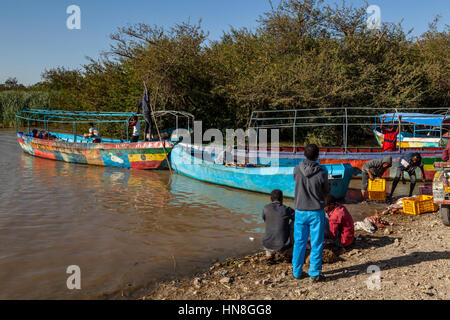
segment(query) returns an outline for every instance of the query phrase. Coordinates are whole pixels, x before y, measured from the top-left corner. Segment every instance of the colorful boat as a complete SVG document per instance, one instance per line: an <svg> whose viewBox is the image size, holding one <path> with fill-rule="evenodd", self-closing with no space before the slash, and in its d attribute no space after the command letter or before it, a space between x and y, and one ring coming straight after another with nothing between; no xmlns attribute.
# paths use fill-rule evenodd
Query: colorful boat
<svg viewBox="0 0 450 320"><path fill-rule="evenodd" d="M254 111L249 122L249 129L259 130L282 129L292 129L293 147L280 147L272 153L272 157L276 157L282 165L295 165L304 159L304 148L295 146L298 130L306 130L310 128L321 128L325 130L338 127L342 134L343 147L323 147L320 151L320 163L326 165L348 163L354 167L354 176L360 176L363 165L368 161L390 155L393 159L393 167L386 173L385 178L394 178L400 158L406 153L419 152L422 156L427 180L432 180L436 172L433 164L441 161L443 145L447 143L444 137L448 131L446 124L450 124L450 118L445 114L431 114L403 112L386 113L386 121L398 120L398 115L403 115L402 122L406 122L401 137L403 147L394 152L385 152L379 147L349 147L349 129L356 127L360 129L366 127L368 132L374 131L379 143L382 143L382 136L377 135L377 127L384 115L379 113L380 109L368 108L334 108L318 109L304 109L280 111L269 110L265 111ZM427 108L428 112L446 112L441 108ZM365 112L374 114L361 114L362 110L369 110ZM404 140L407 135L412 135L408 140ZM422 141L422 143L416 143L415 139ZM409 179L409 175L405 175L405 179ZM439 138L435 137L439 131ZM253 156L261 156L258 150L258 154ZM314 115L305 116L305 113Z"/></svg>
<svg viewBox="0 0 450 320"><path fill-rule="evenodd" d="M295 192L295 185L293 176L294 166L288 165L284 165L274 166L260 163L252 166L227 165L210 160L204 159L215 159L215 155L207 148L181 143L174 147L170 155L172 168L179 173L198 180L235 188L264 193L270 193L273 189L278 189L282 190L285 196L293 199ZM353 169L349 164L337 164L335 165L323 165L323 168L327 170L331 187L331 192L336 198L340 199L345 197L350 181L352 177Z"/></svg>
<svg viewBox="0 0 450 320"><path fill-rule="evenodd" d="M128 137L128 120L134 113L105 113L87 112L55 111L31 109L23 111L16 115L16 137L22 149L31 155L47 159L63 161L72 163L135 169L162 169L167 168L169 160L167 158L174 145L171 141L155 141L130 143L129 140L101 138L99 142L92 139L76 134L76 125L92 122L98 124L118 124L123 127L127 127L127 139ZM71 134L48 131L49 124L63 124L72 123L75 133ZM45 128L46 138L36 138L31 131L30 124L40 123ZM28 133L19 132L17 123L24 120L28 122Z"/></svg>
<svg viewBox="0 0 450 320"><path fill-rule="evenodd" d="M397 122L400 116L402 117L401 124L401 130L397 138L397 148L403 149L414 148L439 148L446 147L450 138L449 137L450 118L446 115L436 114L410 113L392 113L377 116L380 120L384 117L386 117L386 122ZM384 139L383 133L375 125L374 132L375 136L379 145L382 146Z"/></svg>
<svg viewBox="0 0 450 320"><path fill-rule="evenodd" d="M411 148L406 150L391 152L384 152L379 148L348 148L346 151L341 148L320 148L320 164L334 164L349 163L354 169L353 176L360 176L363 165L367 162L374 159L380 159L386 156L392 156L393 160L393 164L391 169L387 171L384 177L394 179L399 161L402 156L407 153L416 152L420 153L423 159L425 173L427 180L432 180L436 172L434 165L437 162L442 162L442 149L438 148ZM304 148L298 146L293 153L292 148L280 148L279 159L280 163L290 163L290 165L294 165L305 159L303 154ZM420 177L420 170L417 168L417 176ZM405 179L409 179L409 175L405 175Z"/></svg>

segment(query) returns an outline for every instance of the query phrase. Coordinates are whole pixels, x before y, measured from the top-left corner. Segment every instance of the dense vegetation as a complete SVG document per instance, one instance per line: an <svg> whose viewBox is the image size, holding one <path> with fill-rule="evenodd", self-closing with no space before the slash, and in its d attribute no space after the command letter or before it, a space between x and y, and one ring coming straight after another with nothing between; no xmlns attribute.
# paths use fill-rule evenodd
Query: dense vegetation
<svg viewBox="0 0 450 320"><path fill-rule="evenodd" d="M42 76L43 81L30 88L11 88L11 83L3 85L0 90L8 90L0 94L1 122L5 125L11 125L11 115L25 105L62 109L124 111L133 111L142 94L144 80L151 91L151 100L157 110L168 109L189 111L203 122L203 127L230 128L246 128L251 111L269 109L280 110L310 108L353 107L397 108L441 107L445 109L450 107L450 44L449 25L439 31L438 18L430 24L429 31L419 37L411 37L400 24L384 23L380 30L369 30L366 25L366 7L354 8L344 4L336 6L325 5L321 0L281 0L280 4L259 18L259 26L256 30L234 29L224 34L220 41L207 42L208 33L202 29L201 24L182 23L169 29L140 23L120 28L111 36L112 42L110 50L97 59L90 59L80 70L69 70L61 67L45 71ZM338 136L322 130L308 131L304 130L300 134L323 144L343 143Z"/></svg>

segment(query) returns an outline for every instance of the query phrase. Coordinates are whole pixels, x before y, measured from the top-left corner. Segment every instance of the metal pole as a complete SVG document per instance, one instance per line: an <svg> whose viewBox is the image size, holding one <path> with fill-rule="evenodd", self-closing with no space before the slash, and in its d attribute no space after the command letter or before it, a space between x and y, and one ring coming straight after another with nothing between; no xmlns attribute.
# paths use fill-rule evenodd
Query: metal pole
<svg viewBox="0 0 450 320"><path fill-rule="evenodd" d="M76 122L73 122L73 127L74 139L74 143L78 142L77 141L77 135L76 126Z"/></svg>
<svg viewBox="0 0 450 320"><path fill-rule="evenodd" d="M127 120L126 125L127 138L127 142L129 142L129 131L128 133L129 129L129 123ZM145 136L145 133L144 134Z"/></svg>
<svg viewBox="0 0 450 320"><path fill-rule="evenodd" d="M296 153L296 125L297 115L297 111L295 111L294 119L293 134L293 141L294 153Z"/></svg>
<svg viewBox="0 0 450 320"><path fill-rule="evenodd" d="M348 117L347 108L345 108L345 125L344 136L345 134L344 141L344 151L347 152L348 142Z"/></svg>

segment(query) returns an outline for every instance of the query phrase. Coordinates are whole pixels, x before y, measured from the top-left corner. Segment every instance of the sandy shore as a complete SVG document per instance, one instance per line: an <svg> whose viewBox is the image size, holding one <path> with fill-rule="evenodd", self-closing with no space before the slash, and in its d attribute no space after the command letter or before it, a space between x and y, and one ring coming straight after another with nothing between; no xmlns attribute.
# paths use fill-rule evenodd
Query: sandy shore
<svg viewBox="0 0 450 320"><path fill-rule="evenodd" d="M239 258L231 258L213 265L204 272L181 279L159 283L152 292L141 299L161 299L166 300L187 299L200 300L207 299L240 300L273 300L345 299L450 299L450 228L443 225L437 212L418 216L412 216L403 214L383 216L384 219L396 225L382 229L378 229L376 233L372 234L357 230L355 235L362 238L347 250L327 250L324 255L323 273L327 279L323 282L310 284L308 278L299 280L293 278L291 264L280 261L274 265L266 265L263 251ZM376 266L381 270L377 281L377 274L369 274L368 269L372 266ZM303 270L307 271L308 266L306 263Z"/></svg>

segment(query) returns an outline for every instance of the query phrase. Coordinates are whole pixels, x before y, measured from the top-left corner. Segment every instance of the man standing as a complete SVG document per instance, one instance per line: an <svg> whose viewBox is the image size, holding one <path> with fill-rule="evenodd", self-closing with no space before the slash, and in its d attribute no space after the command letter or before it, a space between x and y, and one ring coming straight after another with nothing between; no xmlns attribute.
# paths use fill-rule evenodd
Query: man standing
<svg viewBox="0 0 450 320"><path fill-rule="evenodd" d="M420 168L422 175L422 179L424 183L426 179L424 170L424 166L423 164L421 155L418 153L408 153L403 156L400 160L395 179L394 179L390 195L388 197L392 199L393 194L400 180L404 175L405 171L409 174L411 182L410 187L409 197L411 197L413 193L416 183L417 178L416 177L416 169Z"/></svg>
<svg viewBox="0 0 450 320"><path fill-rule="evenodd" d="M380 127L383 134L384 134L384 138L382 148L385 151L396 151L397 149L397 137L399 133L399 127L397 126L389 127L387 128L382 126L385 122L387 116L383 116L382 122ZM399 116L399 124L401 123L402 117L403 116Z"/></svg>
<svg viewBox="0 0 450 320"><path fill-rule="evenodd" d="M137 109L137 113L139 114L141 109L144 116L145 123L144 138L145 141L148 141L152 139L152 129L151 110L149 96L149 92L144 91L144 95L141 102L139 104Z"/></svg>
<svg viewBox="0 0 450 320"><path fill-rule="evenodd" d="M311 238L311 246L309 276L311 282L316 282L323 279L322 272L322 261L325 223L325 199L330 190L327 173L317 162L319 155L319 149L316 144L307 145L304 152L306 160L301 162L294 170L295 190L295 207L296 211L295 216L294 231L293 268L293 273L294 277L300 279L303 275L302 269L305 259L305 253L309 235Z"/></svg>

